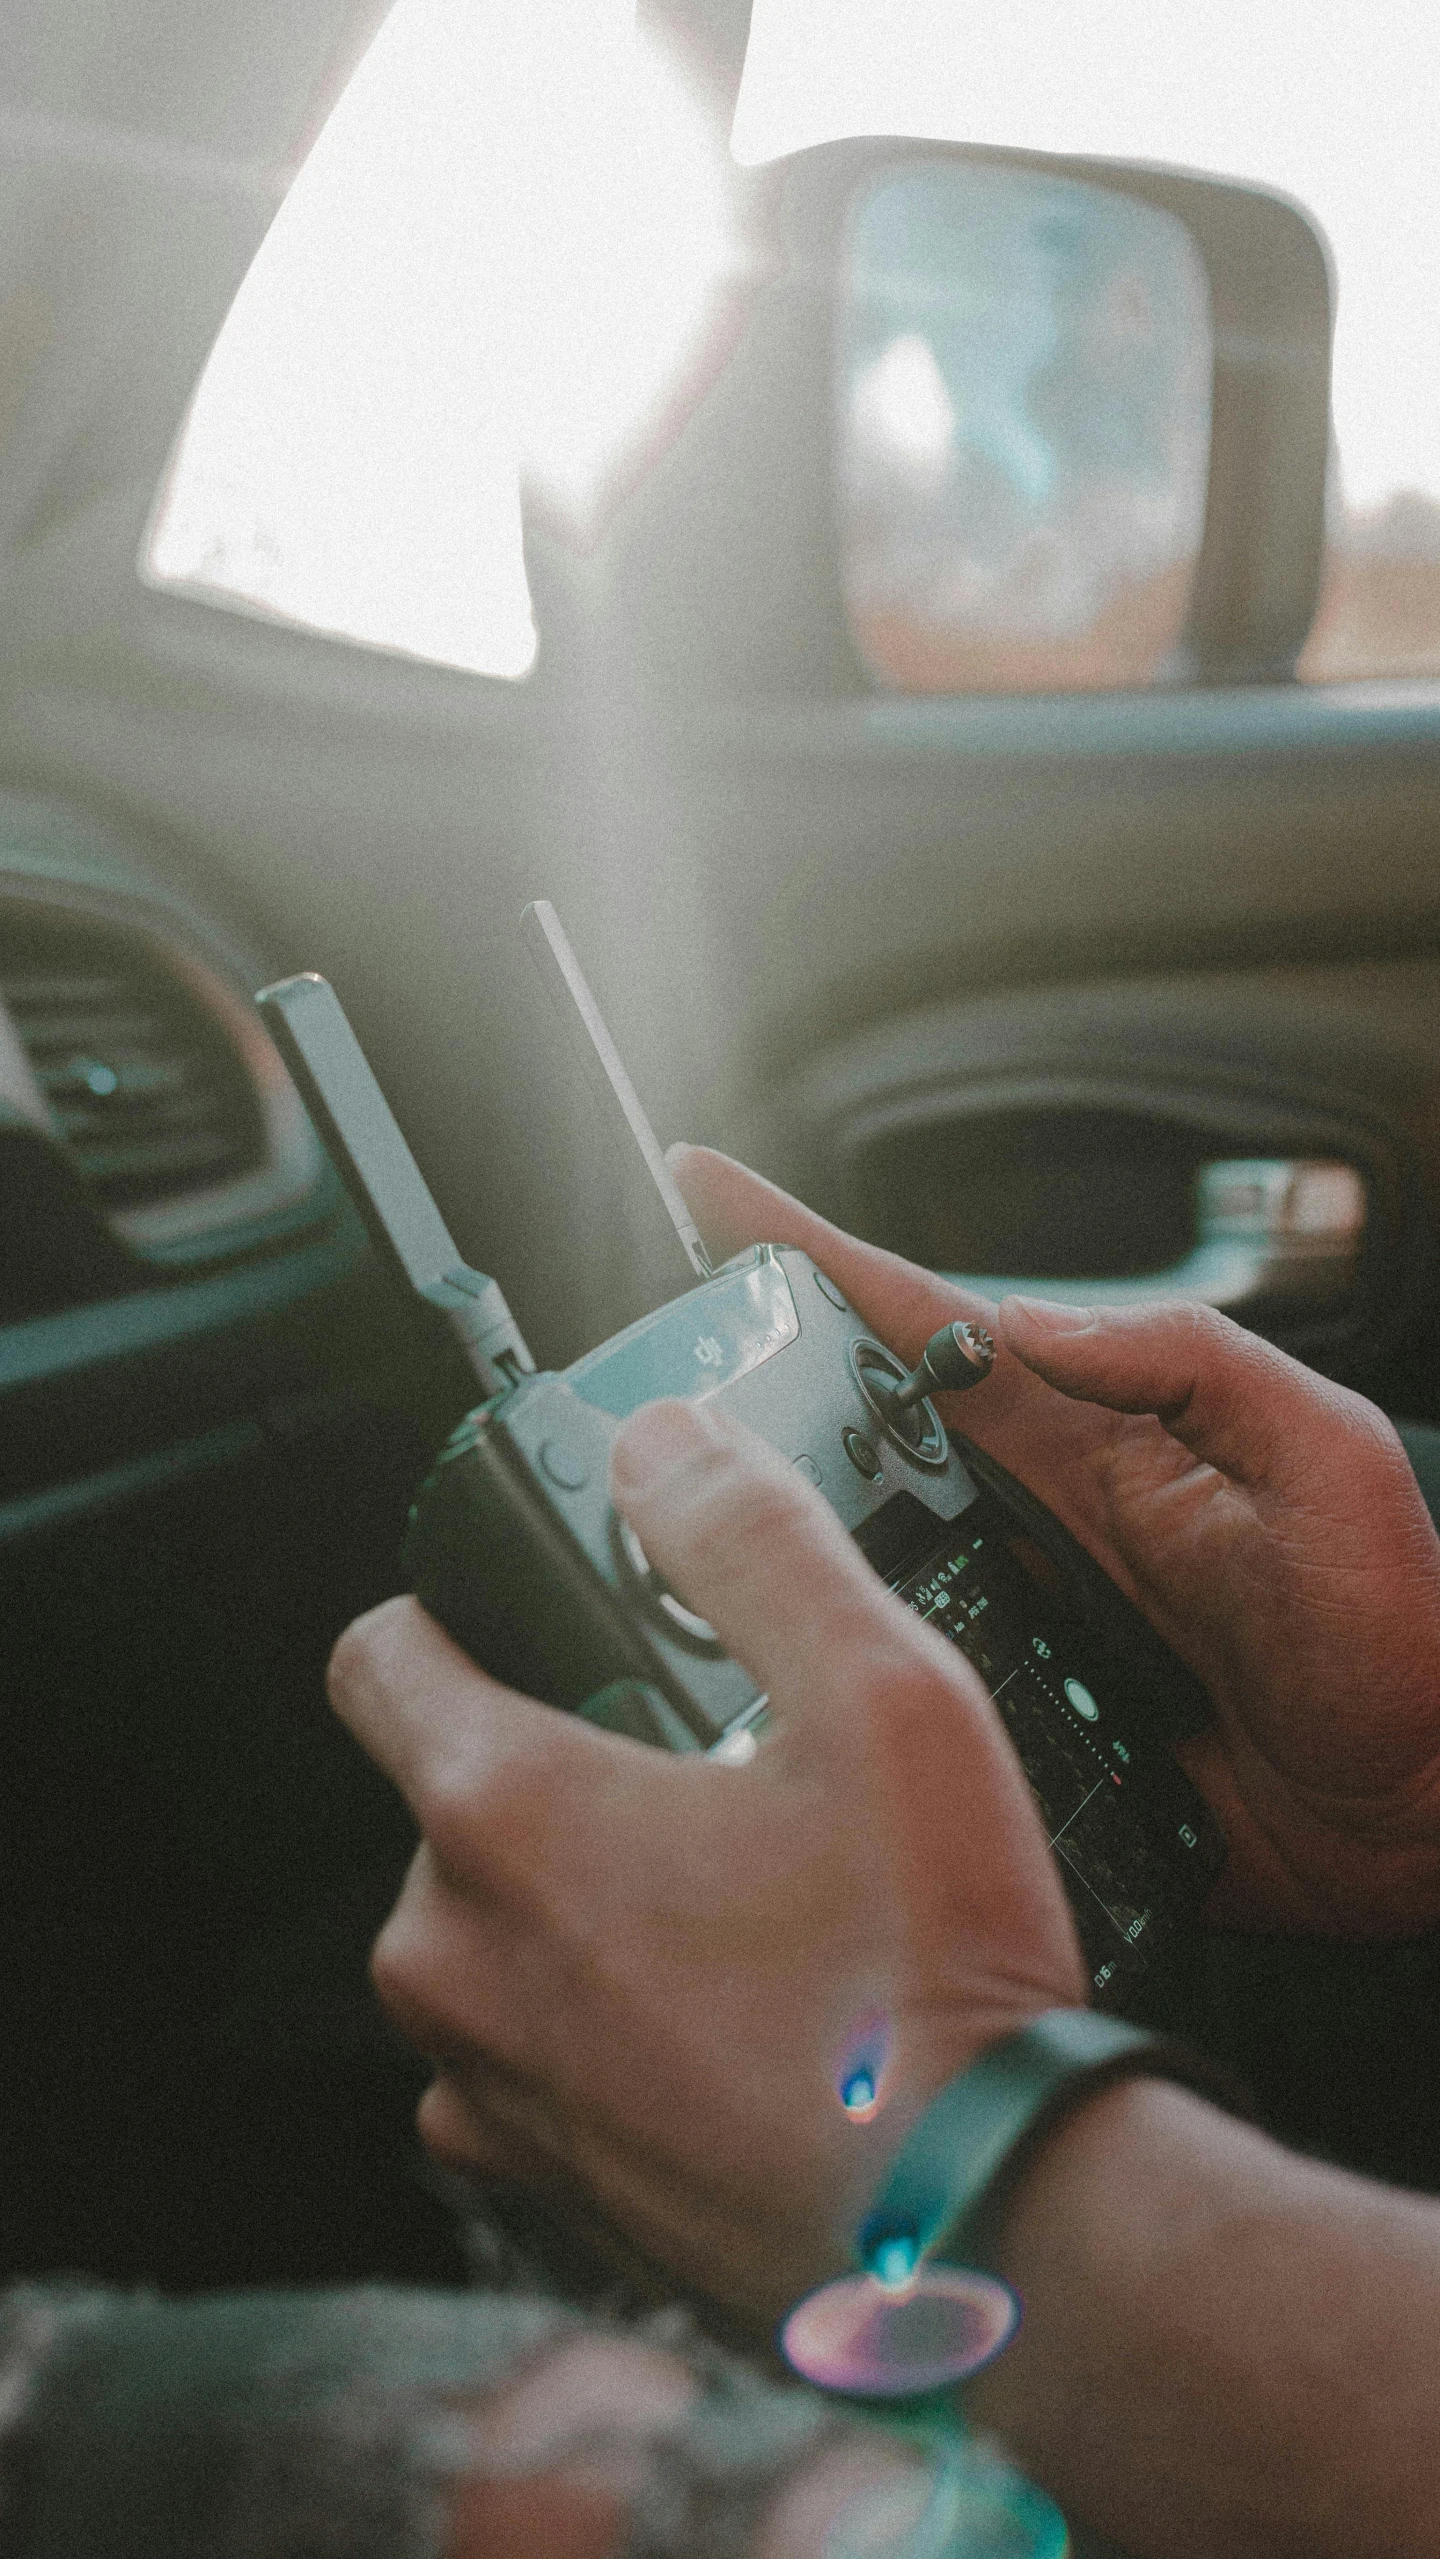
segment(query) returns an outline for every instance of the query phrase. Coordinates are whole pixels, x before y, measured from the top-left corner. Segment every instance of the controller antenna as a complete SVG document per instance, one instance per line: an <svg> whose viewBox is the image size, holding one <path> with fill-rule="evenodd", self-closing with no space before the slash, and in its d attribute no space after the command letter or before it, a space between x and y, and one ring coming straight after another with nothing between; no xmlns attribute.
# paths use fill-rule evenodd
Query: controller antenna
<svg viewBox="0 0 1440 2559"><path fill-rule="evenodd" d="M666 1221L660 1228L666 1284L688 1286L713 1276L713 1268L698 1230L677 1185L553 905L548 899L527 903L521 917L522 932L548 994L582 1066L612 1138L618 1142L624 1159L638 1153Z"/></svg>
<svg viewBox="0 0 1440 2559"><path fill-rule="evenodd" d="M488 1399L534 1371L534 1361L496 1280L465 1265L331 985L317 973L303 973L263 989L256 999L336 1169L341 1175L382 1258L407 1287L445 1320Z"/></svg>
<svg viewBox="0 0 1440 2559"><path fill-rule="evenodd" d="M997 1346L988 1331L978 1324L957 1319L938 1330L928 1342L918 1366L902 1384L885 1391L886 1404L897 1411L912 1407L936 1392L960 1393L984 1381L993 1369ZM872 1388L882 1383L873 1374L868 1382Z"/></svg>

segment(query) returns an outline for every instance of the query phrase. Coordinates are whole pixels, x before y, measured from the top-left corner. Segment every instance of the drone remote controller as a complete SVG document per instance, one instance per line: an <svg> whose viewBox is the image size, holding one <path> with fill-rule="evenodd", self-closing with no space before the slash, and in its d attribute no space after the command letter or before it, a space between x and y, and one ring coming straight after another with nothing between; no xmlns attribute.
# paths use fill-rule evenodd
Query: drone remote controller
<svg viewBox="0 0 1440 2559"><path fill-rule="evenodd" d="M404 1565L419 1599L478 1664L510 1685L647 1743L741 1761L761 1746L768 1703L704 1621L659 1576L609 1498L609 1447L621 1419L656 1396L716 1401L780 1450L822 1493L899 1598L952 1639L984 1676L1030 1780L1069 1896L1097 2004L1120 2007L1174 1946L1224 1861L1223 1834L1170 1747L1205 1722L1210 1706L1198 1682L1068 1531L993 1458L943 1425L931 1395L984 1380L994 1350L978 1326L958 1324L937 1334L913 1375L862 1323L831 1278L797 1248L760 1243L714 1270L552 908L526 909L525 934L620 1141L639 1150L673 1229L673 1297L561 1373L538 1372L496 1282L466 1267L328 983L307 974L264 990L258 1002L379 1251L403 1284L452 1327L484 1395L451 1436L414 1504ZM956 1840L964 1839L965 1805L957 1790Z"/></svg>

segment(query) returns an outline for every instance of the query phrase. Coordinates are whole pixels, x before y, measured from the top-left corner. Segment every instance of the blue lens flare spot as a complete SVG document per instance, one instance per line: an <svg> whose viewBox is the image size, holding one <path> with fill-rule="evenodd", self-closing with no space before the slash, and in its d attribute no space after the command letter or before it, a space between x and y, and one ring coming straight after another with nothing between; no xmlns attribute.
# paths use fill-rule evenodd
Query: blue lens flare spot
<svg viewBox="0 0 1440 2559"><path fill-rule="evenodd" d="M888 2021L883 2016L872 2015L849 2041L841 2057L834 2084L839 2101L853 2121L868 2122L881 2104L884 2073L890 2056L892 2037Z"/></svg>
<svg viewBox="0 0 1440 2559"><path fill-rule="evenodd" d="M818 2386L867 2398L890 2399L932 2392L968 2378L993 2360L1013 2338L1022 2313L1019 2298L1004 2281L977 2271L930 2261L916 2265L912 2258L904 2288L881 2282L871 2273L840 2278L808 2296L789 2313L780 2331L781 2352L794 2371Z"/></svg>
<svg viewBox="0 0 1440 2559"><path fill-rule="evenodd" d="M882 2241L870 2260L869 2269L878 2283L888 2290L902 2290L913 2280L921 2252L918 2239L912 2236L897 2235Z"/></svg>

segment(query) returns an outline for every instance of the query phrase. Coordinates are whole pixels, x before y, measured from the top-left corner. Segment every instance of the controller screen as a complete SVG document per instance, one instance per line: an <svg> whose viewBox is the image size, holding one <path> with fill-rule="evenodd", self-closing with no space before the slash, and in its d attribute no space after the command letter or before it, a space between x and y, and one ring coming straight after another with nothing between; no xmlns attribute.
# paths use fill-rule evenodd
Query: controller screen
<svg viewBox="0 0 1440 2559"><path fill-rule="evenodd" d="M1139 1736L1129 1713L1112 1700L1068 1614L1015 1557L1004 1524L984 1501L967 1511L924 1559L888 1576L901 1599L964 1651L986 1680L1028 1776L1060 1866L1098 2002L1146 1963L1174 1919L1192 1911L1210 1872L1199 1851L1207 1819L1167 1747Z"/></svg>

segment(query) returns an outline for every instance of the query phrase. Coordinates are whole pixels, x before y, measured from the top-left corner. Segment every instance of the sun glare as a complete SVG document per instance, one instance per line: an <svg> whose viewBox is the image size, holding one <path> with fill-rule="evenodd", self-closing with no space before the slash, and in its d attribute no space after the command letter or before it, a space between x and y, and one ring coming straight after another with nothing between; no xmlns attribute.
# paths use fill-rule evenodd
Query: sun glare
<svg viewBox="0 0 1440 2559"><path fill-rule="evenodd" d="M582 524L655 423L696 351L734 261L721 146L669 60L636 36L629 0L397 0L292 185L229 313L192 400L141 555L147 579L347 638L491 676L523 677L537 649L522 551L521 485Z"/></svg>
<svg viewBox="0 0 1440 2559"><path fill-rule="evenodd" d="M857 379L852 395L853 431L873 444L883 455L892 456L922 478L944 477L954 440L956 421L951 395L931 346L924 337L908 332L892 340L881 357Z"/></svg>

